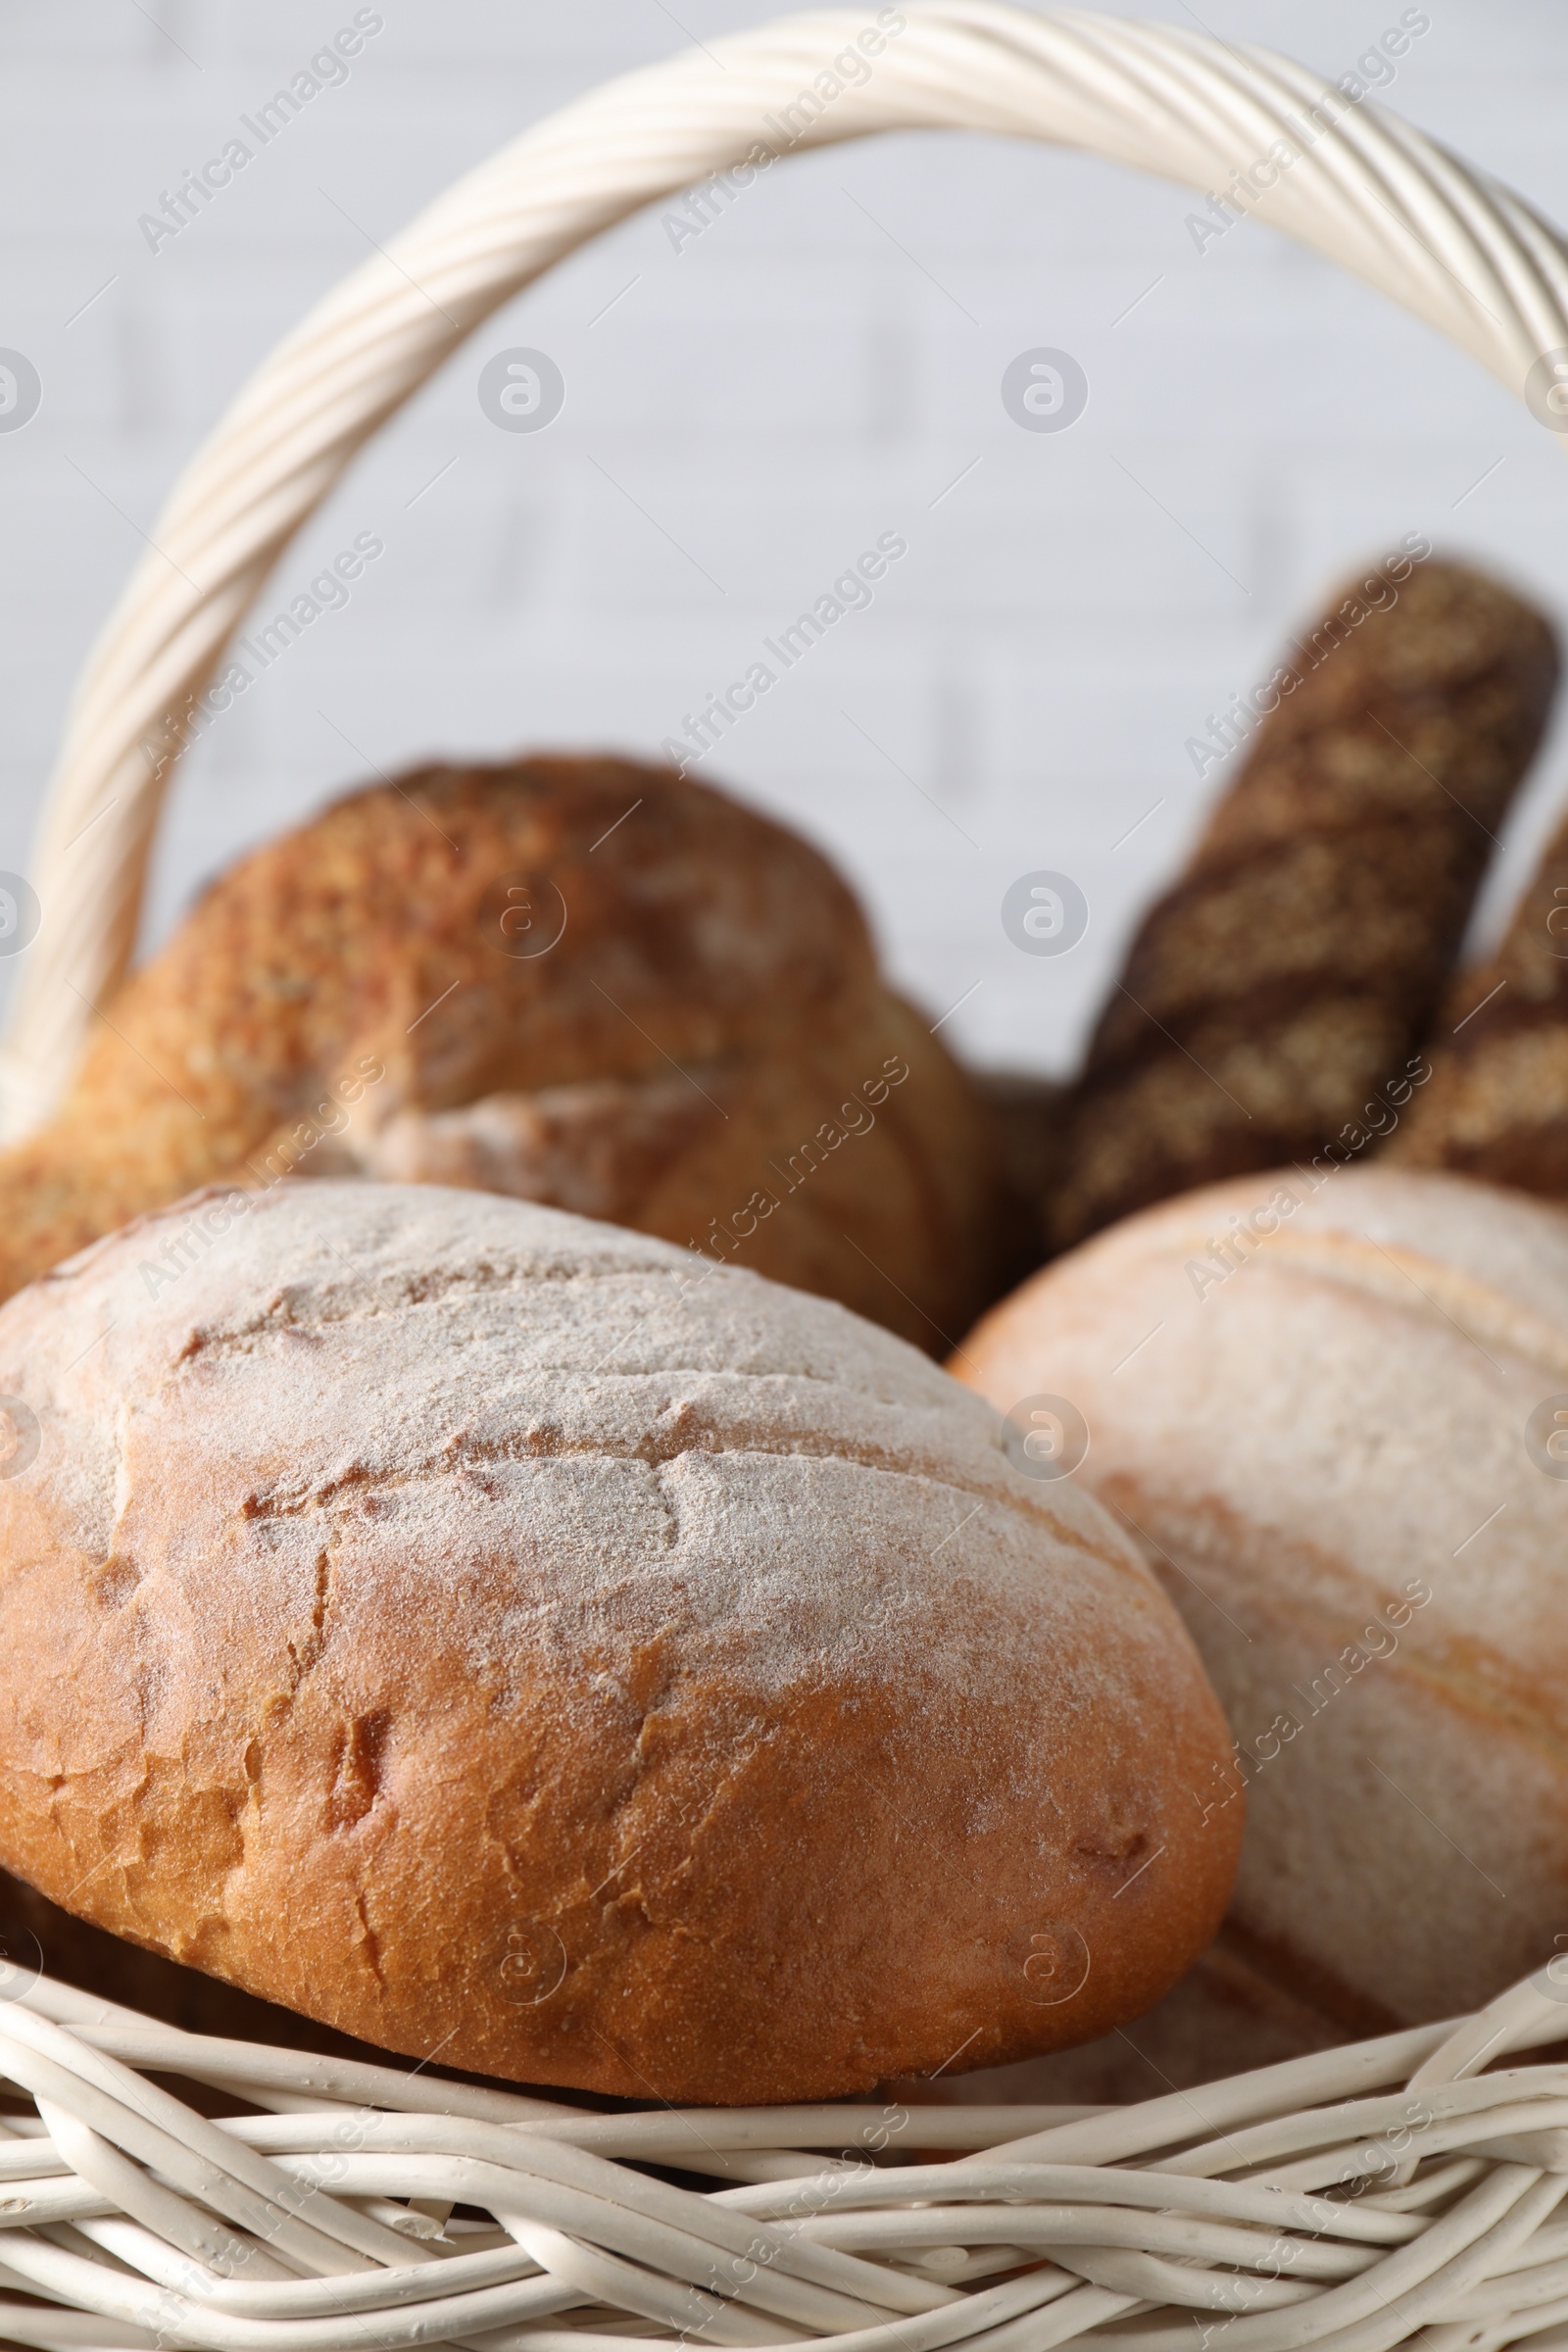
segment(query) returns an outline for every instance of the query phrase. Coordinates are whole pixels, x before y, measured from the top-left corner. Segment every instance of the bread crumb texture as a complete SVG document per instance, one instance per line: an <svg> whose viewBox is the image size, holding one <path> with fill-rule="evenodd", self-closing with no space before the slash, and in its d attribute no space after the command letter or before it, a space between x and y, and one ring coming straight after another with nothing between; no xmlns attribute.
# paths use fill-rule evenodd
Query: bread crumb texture
<svg viewBox="0 0 1568 2352"><path fill-rule="evenodd" d="M467 1190L320 1180L187 1201L93 1246L0 1309L0 1385L38 1416L37 1459L0 1487L6 1640L0 1650L0 1861L85 1919L381 2045L511 2078L664 2098L743 2101L829 2095L947 2063L993 2064L1096 2034L1152 2003L1213 1934L1234 1870L1240 1809L1206 1825L1196 1797L1229 1752L1222 1719L1174 1608L1106 1514L1069 1481L1036 1484L1010 1466L995 1414L908 1346L838 1306L614 1227ZM172 1235L206 1234L173 1284L148 1278Z"/></svg>

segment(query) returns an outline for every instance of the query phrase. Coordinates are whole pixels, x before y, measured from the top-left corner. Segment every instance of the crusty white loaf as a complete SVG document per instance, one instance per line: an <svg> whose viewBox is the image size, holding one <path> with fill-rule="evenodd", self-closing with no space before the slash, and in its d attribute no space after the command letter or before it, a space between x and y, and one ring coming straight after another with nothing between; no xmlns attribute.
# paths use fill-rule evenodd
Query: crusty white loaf
<svg viewBox="0 0 1568 2352"><path fill-rule="evenodd" d="M487 2073L684 2101L814 2098L905 2072L1000 2061L1097 2034L1154 2001L1213 1934L1233 1874L1241 1809L1202 1825L1187 1794L1223 1769L1225 1726L1180 1621L1131 1546L1086 1494L1018 1475L989 1410L914 1350L842 1308L611 1226L470 1191L329 1181L192 1200L100 1242L0 1309L0 1386L28 1439L0 1487L0 1862L95 1923L374 2042Z"/></svg>
<svg viewBox="0 0 1568 2352"><path fill-rule="evenodd" d="M1352 2029L1472 2008L1549 1955L1568 1919L1568 1224L1560 1211L1464 1179L1317 1166L1203 1189L1126 1222L1035 1278L981 1324L954 1367L1004 1411L1042 1392L1070 1398L1088 1429L1080 1477L1117 1512L1176 1597L1231 1717L1250 1821L1231 1920L1251 1952ZM1233 1781L1222 1773L1188 1796L1198 1814L1229 1810Z"/></svg>

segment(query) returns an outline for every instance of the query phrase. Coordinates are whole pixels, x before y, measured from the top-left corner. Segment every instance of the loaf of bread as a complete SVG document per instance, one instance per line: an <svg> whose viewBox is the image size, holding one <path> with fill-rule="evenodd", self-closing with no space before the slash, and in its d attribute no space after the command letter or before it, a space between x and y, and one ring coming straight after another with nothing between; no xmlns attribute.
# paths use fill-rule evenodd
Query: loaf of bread
<svg viewBox="0 0 1568 2352"><path fill-rule="evenodd" d="M997 1145L1002 1175L997 1252L992 1272L998 1298L1038 1268L1052 1248L1047 1208L1054 1198L1063 1140L1064 1085L1038 1074L1012 1070L977 1071L974 1080L990 1114Z"/></svg>
<svg viewBox="0 0 1568 2352"><path fill-rule="evenodd" d="M353 795L234 865L109 1007L63 1111L48 1129L0 1158L0 1297L126 1218L220 1177L266 1185L289 1170L487 1187L645 1230L840 1300L943 1353L989 1296L997 1236L996 1158L986 1107L926 1024L883 985L861 911L828 862L797 836L695 781L619 760L559 759L489 768L428 768Z"/></svg>
<svg viewBox="0 0 1568 2352"><path fill-rule="evenodd" d="M978 2074L905 2079L886 2085L888 2091L911 2105L990 2105L1057 2106L1066 2110L1127 2105L1278 2064L1340 2045L1346 2037L1342 2025L1282 1987L1272 1970L1259 1966L1233 1922L1226 1922L1215 1940L1161 2002L1129 2027L1119 2027L1092 2041ZM173 1979L188 1975L138 1954L148 1967L161 1967Z"/></svg>
<svg viewBox="0 0 1568 2352"><path fill-rule="evenodd" d="M111 2003L191 2033L337 2055L374 2059L379 2053L350 2036L140 1946L133 1945L50 1902L24 1882L0 1869L0 1966L7 1999L41 1973Z"/></svg>
<svg viewBox="0 0 1568 2352"><path fill-rule="evenodd" d="M1246 1799L1250 1819L1231 1918L1250 1950L1287 1988L1357 2033L1471 2010L1550 1956L1568 1912L1568 1215L1463 1178L1354 1167L1272 1173L1199 1192L1129 1220L1047 1270L985 1320L955 1367L1004 1410L1048 1394L1081 1417L1079 1476L1105 1501L1165 1582L1204 1657L1238 1741L1234 1765L1188 1791L1193 1818L1215 1822Z"/></svg>
<svg viewBox="0 0 1568 2352"><path fill-rule="evenodd" d="M334 1180L198 1195L102 1241L0 1308L0 1385L14 1445L0 1498L7 1641L0 1654L0 1865L96 1925L378 2045L493 2075L683 2102L815 2099L898 2074L1005 2061L1101 2033L1153 2003L1212 1936L1233 1877L1242 1807L1204 1823L1189 1795L1225 1773L1225 1724L1178 1615L1111 1520L1070 1482L1020 1473L989 1409L913 1349L842 1308L620 1229L480 1192Z"/></svg>
<svg viewBox="0 0 1568 2352"><path fill-rule="evenodd" d="M1496 953L1462 971L1427 1043L1434 1073L1386 1152L1389 1160L1414 1167L1445 1168L1568 1201L1568 824L1565 820L1550 838Z"/></svg>
<svg viewBox="0 0 1568 2352"><path fill-rule="evenodd" d="M1146 915L1099 1026L1072 1104L1051 1215L1054 1246L1064 1249L1120 1216L1192 1186L1314 1155L1406 1061L1432 1022L1503 813L1537 748L1555 685L1558 656L1548 623L1505 588L1462 566L1403 553L1343 590L1253 700L1255 732L1241 771L1217 806L1180 882Z"/></svg>

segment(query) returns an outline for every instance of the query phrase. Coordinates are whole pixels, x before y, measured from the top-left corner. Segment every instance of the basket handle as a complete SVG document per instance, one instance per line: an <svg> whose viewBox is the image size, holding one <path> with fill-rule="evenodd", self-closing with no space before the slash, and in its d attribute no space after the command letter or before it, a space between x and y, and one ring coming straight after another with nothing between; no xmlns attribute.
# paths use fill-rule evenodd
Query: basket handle
<svg viewBox="0 0 1568 2352"><path fill-rule="evenodd" d="M1332 258L1459 343L1514 391L1568 342L1568 249L1520 200L1408 126L1275 54L1180 28L1055 8L1037 14L981 0L883 9L865 6L792 16L612 81L524 133L457 184L318 304L252 376L178 481L79 678L30 860L42 920L24 966L0 1068L0 1136L20 1137L46 1117L71 1078L96 1010L123 974L133 944L150 846L181 730L167 719L198 697L277 559L369 436L494 310L591 236L653 200L740 163L760 144L777 154L897 128L964 128L1072 145L1208 192L1249 173L1247 209ZM851 48L870 66L866 78L828 98L818 79ZM165 737L169 753L154 762L142 746Z"/></svg>

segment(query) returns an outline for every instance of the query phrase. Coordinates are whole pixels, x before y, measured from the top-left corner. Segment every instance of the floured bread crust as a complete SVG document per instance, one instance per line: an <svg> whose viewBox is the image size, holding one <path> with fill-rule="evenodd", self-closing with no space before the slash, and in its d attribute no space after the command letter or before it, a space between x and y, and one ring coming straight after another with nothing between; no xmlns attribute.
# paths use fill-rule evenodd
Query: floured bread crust
<svg viewBox="0 0 1568 2352"><path fill-rule="evenodd" d="M538 759L488 767L427 766L352 795L230 867L115 1000L57 1120L0 1158L0 1298L100 1234L207 1181L334 1173L484 1186L630 1225L843 1301L940 1354L996 1291L1001 1195L987 1107L938 1039L883 983L862 913L838 874L807 841L721 794L667 770L612 759Z"/></svg>
<svg viewBox="0 0 1568 2352"><path fill-rule="evenodd" d="M333 1181L198 1198L98 1244L0 1310L0 1384L37 1418L36 1459L0 1485L0 1863L96 1924L378 2044L495 2075L680 2100L817 2098L905 2073L1002 2062L1101 2033L1153 2002L1210 1937L1232 1879L1241 1809L1205 1826L1191 1795L1223 1767L1225 1728L1181 1623L1136 1553L1087 1495L1014 1471L992 1414L915 1351L842 1309L630 1233L478 1192Z"/></svg>
<svg viewBox="0 0 1568 2352"><path fill-rule="evenodd" d="M1035 1279L984 1321L954 1367L1003 1409L1034 1391L1070 1396L1092 1433L1082 1478L1111 1506L1166 1584L1202 1651L1235 1731L1250 1821L1232 1915L1260 1964L1355 2031L1474 2008L1550 1955L1568 1923L1568 1486L1553 1432L1568 1429L1568 1216L1463 1178L1318 1165L1205 1189L1126 1222Z"/></svg>

